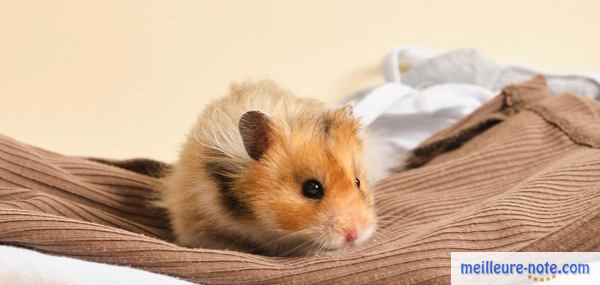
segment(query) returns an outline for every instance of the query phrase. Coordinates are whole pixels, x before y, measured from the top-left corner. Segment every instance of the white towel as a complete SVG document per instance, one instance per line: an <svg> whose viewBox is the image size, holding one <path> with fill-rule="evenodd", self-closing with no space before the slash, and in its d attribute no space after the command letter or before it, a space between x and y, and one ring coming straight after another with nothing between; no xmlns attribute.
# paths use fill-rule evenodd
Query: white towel
<svg viewBox="0 0 600 285"><path fill-rule="evenodd" d="M26 249L7 246L0 246L0 285L78 285L133 284L156 285L190 285L194 284L176 278L158 274L123 266L116 266L57 256L47 255Z"/></svg>

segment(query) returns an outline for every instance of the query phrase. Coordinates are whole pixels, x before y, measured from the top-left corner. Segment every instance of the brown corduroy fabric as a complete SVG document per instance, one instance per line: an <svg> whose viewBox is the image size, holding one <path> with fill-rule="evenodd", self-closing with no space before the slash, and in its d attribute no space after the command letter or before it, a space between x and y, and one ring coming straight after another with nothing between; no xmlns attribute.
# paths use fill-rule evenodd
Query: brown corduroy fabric
<svg viewBox="0 0 600 285"><path fill-rule="evenodd" d="M151 195L156 178L109 165L84 159L56 154L0 136L0 243L32 248L43 252L114 264L120 264L181 277L191 281L213 284L250 283L275 283L298 284L314 283L377 284L448 284L450 280L450 251L599 251L600 247L600 134L599 103L571 95L548 96L543 78L539 77L529 82L507 88L494 100L454 126L435 135L410 155L412 169L386 179L376 187L377 206L381 219L379 233L363 247L332 257L275 258L228 251L183 248L172 244L164 212L147 207L145 202ZM119 164L126 168L152 174L163 165L157 162L137 160Z"/></svg>

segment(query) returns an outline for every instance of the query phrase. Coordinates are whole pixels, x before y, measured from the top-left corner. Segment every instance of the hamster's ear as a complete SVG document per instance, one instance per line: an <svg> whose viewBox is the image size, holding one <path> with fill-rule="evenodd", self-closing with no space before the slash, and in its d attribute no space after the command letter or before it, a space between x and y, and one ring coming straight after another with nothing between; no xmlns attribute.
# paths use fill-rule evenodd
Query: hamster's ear
<svg viewBox="0 0 600 285"><path fill-rule="evenodd" d="M354 118L354 104L351 102L352 103L348 103L336 109L336 114L344 118Z"/></svg>
<svg viewBox="0 0 600 285"><path fill-rule="evenodd" d="M239 121L239 129L246 151L251 158L258 161L265 152L272 142L272 123L269 117L265 114L259 111L249 111L242 115Z"/></svg>
<svg viewBox="0 0 600 285"><path fill-rule="evenodd" d="M336 109L334 113L335 115L334 117L336 121L342 124L342 125L346 124L350 124L352 125L358 130L362 129L361 119L354 111L354 104L352 103L348 103Z"/></svg>

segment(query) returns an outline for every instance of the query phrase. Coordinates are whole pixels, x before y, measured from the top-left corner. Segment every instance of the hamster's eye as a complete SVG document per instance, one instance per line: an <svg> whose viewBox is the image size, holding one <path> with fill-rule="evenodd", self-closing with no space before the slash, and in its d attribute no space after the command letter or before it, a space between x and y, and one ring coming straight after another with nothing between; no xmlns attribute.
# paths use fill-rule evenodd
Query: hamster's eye
<svg viewBox="0 0 600 285"><path fill-rule="evenodd" d="M304 180L302 187L302 192L305 197L312 199L321 199L324 195L324 189L320 182L314 179L310 179L305 181Z"/></svg>
<svg viewBox="0 0 600 285"><path fill-rule="evenodd" d="M359 179L357 178L355 178L355 183L358 189L359 188L360 188L361 183Z"/></svg>

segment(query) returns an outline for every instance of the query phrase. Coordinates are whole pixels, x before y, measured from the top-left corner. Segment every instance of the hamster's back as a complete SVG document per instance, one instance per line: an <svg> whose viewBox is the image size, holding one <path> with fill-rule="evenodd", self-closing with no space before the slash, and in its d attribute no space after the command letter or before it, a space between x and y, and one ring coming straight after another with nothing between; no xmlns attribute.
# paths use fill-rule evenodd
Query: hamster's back
<svg viewBox="0 0 600 285"><path fill-rule="evenodd" d="M233 84L229 96L221 98L211 104L203 111L190 135L189 143L199 144L201 148L213 151L214 158L227 158L233 163L250 162L251 160L246 151L238 127L239 121L244 113L254 110L262 112L271 118L284 132L289 133L294 125L298 125L307 120L314 119L328 109L325 104L316 100L296 97L270 80L262 81Z"/></svg>

